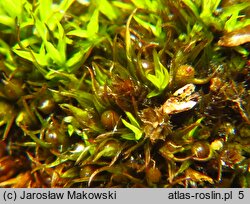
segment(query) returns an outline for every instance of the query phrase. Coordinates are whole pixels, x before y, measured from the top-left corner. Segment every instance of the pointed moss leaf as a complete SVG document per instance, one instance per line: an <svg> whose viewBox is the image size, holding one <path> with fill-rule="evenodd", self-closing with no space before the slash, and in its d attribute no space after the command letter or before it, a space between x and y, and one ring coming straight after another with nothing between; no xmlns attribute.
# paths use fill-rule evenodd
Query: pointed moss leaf
<svg viewBox="0 0 250 204"><path fill-rule="evenodd" d="M56 49L52 43L47 41L45 44L45 46L49 55L52 60L54 60L55 63L59 65L64 65L65 61L64 55L63 57L57 49Z"/></svg>
<svg viewBox="0 0 250 204"><path fill-rule="evenodd" d="M69 104L60 104L60 107L67 112L70 112L75 117L78 122L94 131L98 132L102 132L103 130L94 122L93 118L93 114L88 110L84 110L80 108L73 106Z"/></svg>
<svg viewBox="0 0 250 204"><path fill-rule="evenodd" d="M84 132L82 132L82 137L86 146L89 147L91 146L91 143L89 142L89 138L87 134ZM94 150L96 149L93 148L88 149L90 150L91 155L95 154L94 153Z"/></svg>
<svg viewBox="0 0 250 204"><path fill-rule="evenodd" d="M193 137L195 134L198 128L200 123L201 123L204 118L199 118L196 122L197 125L192 129L188 132L188 134L187 138Z"/></svg>
<svg viewBox="0 0 250 204"><path fill-rule="evenodd" d="M32 19L27 19L26 21L22 22L20 22L20 29L22 30L32 26L34 26L34 20Z"/></svg>
<svg viewBox="0 0 250 204"><path fill-rule="evenodd" d="M57 157L57 159L53 162L49 164L48 164L44 167L49 168L50 168L58 166L58 165L63 163L69 160L67 159L69 158L63 158Z"/></svg>
<svg viewBox="0 0 250 204"><path fill-rule="evenodd" d="M211 6L211 10L212 12L216 11L216 10L220 4L222 0L211 0L211 2L210 0L211 4L210 8Z"/></svg>
<svg viewBox="0 0 250 204"><path fill-rule="evenodd" d="M93 103L92 99L93 95L87 92L76 90L72 89L74 90L66 91L60 91L60 95L74 98L78 101L81 106L87 108L85 107L93 108ZM53 79L53 76L47 77L49 76L46 76L46 78ZM59 92L54 90L53 91L53 92L59 94ZM55 75L54 77L56 77ZM79 81L78 82L79 84Z"/></svg>
<svg viewBox="0 0 250 204"><path fill-rule="evenodd" d="M65 34L64 29L60 23L57 23L58 33L58 39L60 44L60 41L65 42Z"/></svg>
<svg viewBox="0 0 250 204"><path fill-rule="evenodd" d="M43 42L40 48L39 53L41 55L45 55L46 53L45 44Z"/></svg>
<svg viewBox="0 0 250 204"><path fill-rule="evenodd" d="M89 115L88 111L81 109L77 107L73 106L69 104L62 104L59 106L63 109L70 111L73 115L79 119L83 120L84 121L88 121L89 119Z"/></svg>
<svg viewBox="0 0 250 204"><path fill-rule="evenodd" d="M161 82L157 76L151 74L147 74L146 76L148 80L152 82L159 90L161 86Z"/></svg>
<svg viewBox="0 0 250 204"><path fill-rule="evenodd" d="M14 65L12 64L14 63L9 63L6 61L5 60L4 64L8 69L12 71L16 70L17 67Z"/></svg>
<svg viewBox="0 0 250 204"><path fill-rule="evenodd" d="M25 132L30 136L32 140L41 146L47 148L51 148L52 144L51 146L51 143L46 142L36 136L36 135L29 131Z"/></svg>
<svg viewBox="0 0 250 204"><path fill-rule="evenodd" d="M134 9L133 5L123 2L117 1L113 1L112 3L114 6L124 10L130 10L130 11Z"/></svg>
<svg viewBox="0 0 250 204"><path fill-rule="evenodd" d="M64 80L66 85L66 83L70 83L73 87L77 85L78 83L79 85L79 81L74 74L70 74L65 72L66 71L58 71L53 69L49 69L49 72L45 75L46 79L50 80L54 79L54 80L58 79L63 81Z"/></svg>
<svg viewBox="0 0 250 204"><path fill-rule="evenodd" d="M53 11L47 20L47 22L46 22L51 31L55 31L54 30L57 24L58 23L60 22L65 14L65 13L68 9L72 3L74 3L75 0L61 0L59 5L55 4L53 4L53 7L47 9L53 10Z"/></svg>
<svg viewBox="0 0 250 204"><path fill-rule="evenodd" d="M106 81L107 81L108 77L98 65L94 62L92 64L93 69L95 73L95 77L99 84L101 85L105 85Z"/></svg>
<svg viewBox="0 0 250 204"><path fill-rule="evenodd" d="M162 33L162 19L160 18L158 18L156 25L155 33L154 33L156 37L160 37Z"/></svg>
<svg viewBox="0 0 250 204"><path fill-rule="evenodd" d="M31 53L29 51L19 50L13 50L17 55L29 61L33 62L33 59Z"/></svg>
<svg viewBox="0 0 250 204"><path fill-rule="evenodd" d="M132 131L135 135L135 139L138 140L142 137L142 133L143 134L141 130L135 126L127 122L126 120L122 119L123 124Z"/></svg>
<svg viewBox="0 0 250 204"><path fill-rule="evenodd" d="M72 4L76 1L74 0L62 0L60 1L59 10L62 16L63 17L66 11L70 8L71 4Z"/></svg>
<svg viewBox="0 0 250 204"><path fill-rule="evenodd" d="M206 25L211 25L217 29L220 30L223 28L223 22L221 20L214 16L214 13L219 5L219 4L221 0L209 0L207 1L202 1L202 7L200 15L200 17ZM223 11L224 13L224 10Z"/></svg>
<svg viewBox="0 0 250 204"><path fill-rule="evenodd" d="M98 33L99 27L98 16L99 18L99 11L96 9L92 15L90 20L87 26L87 32L89 37L93 37Z"/></svg>
<svg viewBox="0 0 250 204"><path fill-rule="evenodd" d="M67 67L67 71L70 73L72 73L78 69L83 65L85 61L88 57L91 52L92 48L90 44L89 47L84 48L82 47L81 46L80 50L75 50L75 51L72 56L68 59L65 66Z"/></svg>
<svg viewBox="0 0 250 204"><path fill-rule="evenodd" d="M17 16L17 18L20 18L22 13L22 7L23 1L21 0L1 0L0 3L0 7L2 7L8 15L12 17L14 20Z"/></svg>
<svg viewBox="0 0 250 204"><path fill-rule="evenodd" d="M40 54L32 52L34 57L36 61L40 66L45 66L43 67L48 66L48 56L42 53L38 53Z"/></svg>
<svg viewBox="0 0 250 204"><path fill-rule="evenodd" d="M6 60L10 62L10 61L14 61L13 60L11 49L8 44L1 39L0 40L0 52L1 54L6 56Z"/></svg>
<svg viewBox="0 0 250 204"><path fill-rule="evenodd" d="M227 32L231 32L234 28L237 22L238 17L238 13L234 12L227 22L225 24L224 28Z"/></svg>
<svg viewBox="0 0 250 204"><path fill-rule="evenodd" d="M185 6L189 6L187 7L194 13L196 17L199 17L199 10L195 4L194 1L190 0L182 0L183 3L187 5Z"/></svg>
<svg viewBox="0 0 250 204"><path fill-rule="evenodd" d="M241 19L243 11L242 10L249 8L250 8L250 2L243 2L245 3L241 3L230 6L223 9L223 13L219 16L221 20L225 21L224 31L225 30L228 32L230 32L234 30L240 29L248 25L250 25L250 20L249 18L243 19Z"/></svg>
<svg viewBox="0 0 250 204"><path fill-rule="evenodd" d="M72 57L68 59L66 63L66 67L70 68L74 66L78 63L81 62L84 57L84 56L86 52L85 50L81 49L81 50L75 53L71 56ZM72 70L71 68L70 70Z"/></svg>
<svg viewBox="0 0 250 204"><path fill-rule="evenodd" d="M157 96L161 94L162 93L158 91L160 90L155 90L151 91L151 92L147 94L147 98L151 98Z"/></svg>
<svg viewBox="0 0 250 204"><path fill-rule="evenodd" d="M136 7L139 8L146 9L147 7L145 0L131 0Z"/></svg>
<svg viewBox="0 0 250 204"><path fill-rule="evenodd" d="M130 121L130 122L129 124L126 120L122 119L123 124L132 131L133 131L135 135L135 139L138 140L142 137L143 132L141 131L140 126L136 119L134 117L130 112L125 112L127 116Z"/></svg>
<svg viewBox="0 0 250 204"><path fill-rule="evenodd" d="M58 12L53 12L52 14L46 22L46 24L48 27L50 31L55 31L56 26L59 22L60 24L60 20L62 17L62 13Z"/></svg>
<svg viewBox="0 0 250 204"><path fill-rule="evenodd" d="M77 167L73 167L69 169L65 171L65 172L60 175L61 178L74 178L78 176L79 176L79 168Z"/></svg>
<svg viewBox="0 0 250 204"><path fill-rule="evenodd" d="M9 27L14 28L15 26L15 22L13 18L8 16L2 15L0 13L0 26L2 24Z"/></svg>
<svg viewBox="0 0 250 204"><path fill-rule="evenodd" d="M137 126L135 127L140 127L139 123L137 121L134 117L130 112L125 112L132 125Z"/></svg>
<svg viewBox="0 0 250 204"><path fill-rule="evenodd" d="M244 3L239 3L231 5L227 7L223 8L223 11L219 17L221 20L225 22L226 21L227 21L230 16L234 14L232 13L238 13L243 10L249 7L250 7L250 2L242 2Z"/></svg>
<svg viewBox="0 0 250 204"><path fill-rule="evenodd" d="M189 168L189 166L193 163L189 160L187 160L183 162L178 170L175 174L175 176L177 176L181 174L187 169Z"/></svg>
<svg viewBox="0 0 250 204"><path fill-rule="evenodd" d="M133 17L141 26L150 31L152 31L153 34L157 37L159 37L159 33L157 31L156 26L153 25L148 22L146 22L138 17L137 16L133 16Z"/></svg>
<svg viewBox="0 0 250 204"><path fill-rule="evenodd" d="M51 12L53 12L52 7L52 0L41 0L43 1L39 1L39 10L40 18L42 22L46 22L47 18L50 17Z"/></svg>
<svg viewBox="0 0 250 204"><path fill-rule="evenodd" d="M99 156L98 154L100 154L100 156L109 157L112 157L116 155L118 150L117 147L118 146L111 146L107 145L105 148L98 153L96 157L98 158Z"/></svg>
<svg viewBox="0 0 250 204"><path fill-rule="evenodd" d="M33 11L33 5L34 7L33 2L29 3L31 2L25 1L25 3L23 5L24 11L22 11L23 13L27 12L28 15L31 16L31 14ZM26 21L32 20L33 22L33 20L31 17L30 19L26 19Z"/></svg>
<svg viewBox="0 0 250 204"><path fill-rule="evenodd" d="M160 1L145 0L146 5L149 10L155 12L156 12L161 9L161 5L162 6Z"/></svg>
<svg viewBox="0 0 250 204"><path fill-rule="evenodd" d="M98 96L96 93L93 97L93 102L95 106L96 110L97 108L98 113L100 113L104 112L104 111L107 107L105 105L104 101L99 97Z"/></svg>
<svg viewBox="0 0 250 204"><path fill-rule="evenodd" d="M168 70L161 64L160 60L156 51L154 49L153 54L155 68L155 72L153 76L153 74L147 74L146 77L159 91L158 90L158 94L155 90L148 95L149 98L161 94L163 90L167 87L168 83L169 83L170 77Z"/></svg>
<svg viewBox="0 0 250 204"><path fill-rule="evenodd" d="M115 20L118 16L114 8L110 2L106 0L100 0L96 1L99 11L105 15L109 20Z"/></svg>
<svg viewBox="0 0 250 204"><path fill-rule="evenodd" d="M158 55L156 51L154 49L153 54L154 61L155 67L155 71L156 69L155 73L158 78L158 80L162 81L161 82L161 85L160 90L161 90L165 89L169 82L170 78L168 71L161 63Z"/></svg>
<svg viewBox="0 0 250 204"><path fill-rule="evenodd" d="M245 19L241 21L237 21L239 22L235 25L235 29L237 30L245 27L249 25L250 25L250 19Z"/></svg>
<svg viewBox="0 0 250 204"><path fill-rule="evenodd" d="M128 19L126 25L125 41L126 47L126 53L129 64L132 64L132 60L133 52L131 43L130 30L130 23L134 14L135 14L137 9L135 9L131 14Z"/></svg>
<svg viewBox="0 0 250 204"><path fill-rule="evenodd" d="M209 0L205 1L203 0L202 3L202 11L201 16L204 17L208 16L212 16L214 12L217 8L219 5L221 0Z"/></svg>
<svg viewBox="0 0 250 204"><path fill-rule="evenodd" d="M21 48L19 44L20 44L23 46L21 47L28 48L30 46L40 42L40 39L36 38L38 37L33 36L32 37L21 40L20 43L18 43L12 48L14 49L21 50Z"/></svg>
<svg viewBox="0 0 250 204"><path fill-rule="evenodd" d="M57 23L58 31L58 43L57 47L61 57L64 63L66 60L66 39L63 27L62 26L60 23Z"/></svg>
<svg viewBox="0 0 250 204"><path fill-rule="evenodd" d="M39 63L37 64L41 66L45 66L49 65L47 63L48 57L46 57L46 53L45 50L43 42L40 48L39 53L35 53L35 52L31 50L29 51L24 50L22 51L23 53L27 52L30 53L30 58L31 56L30 61L37 63ZM21 42L24 47L28 47L28 46L33 44L30 39L26 39ZM17 45L13 47L16 48L14 47L18 48L19 47L18 43ZM26 58L25 58L24 54L22 57L28 60L30 60ZM34 43L37 42L37 38L36 40L35 38ZM20 53L18 54L15 50L14 52L19 55ZM28 57L29 57L28 53L27 56ZM27 40L29 41L26 41Z"/></svg>
<svg viewBox="0 0 250 204"><path fill-rule="evenodd" d="M39 20L38 18L34 17L35 19L35 27L37 32L44 42L48 41L47 40L47 36L48 32L47 28L44 23Z"/></svg>
<svg viewBox="0 0 250 204"><path fill-rule="evenodd" d="M67 35L70 35L79 37L84 38L88 38L88 34L87 30L83 30L77 29L79 30L73 30L68 32Z"/></svg>
<svg viewBox="0 0 250 204"><path fill-rule="evenodd" d="M130 140L134 141L135 139L135 134L133 133L129 133L127 134L122 134L121 137L126 140Z"/></svg>
<svg viewBox="0 0 250 204"><path fill-rule="evenodd" d="M249 56L250 52L249 54L249 49L245 49L245 48L241 46L236 46L238 47L234 47L234 50L241 54L244 58L245 57ZM240 66L240 62L239 64L237 64L238 69ZM241 63L244 63L244 61L242 62L241 60Z"/></svg>

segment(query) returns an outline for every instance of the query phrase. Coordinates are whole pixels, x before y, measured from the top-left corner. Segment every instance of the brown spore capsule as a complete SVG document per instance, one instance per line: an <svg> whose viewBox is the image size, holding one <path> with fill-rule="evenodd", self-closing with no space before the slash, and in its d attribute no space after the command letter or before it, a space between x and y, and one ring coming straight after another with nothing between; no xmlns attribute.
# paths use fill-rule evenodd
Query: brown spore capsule
<svg viewBox="0 0 250 204"><path fill-rule="evenodd" d="M146 177L148 182L151 183L159 183L161 179L161 177L162 175L160 170L156 167L151 167L147 169L146 172Z"/></svg>
<svg viewBox="0 0 250 204"><path fill-rule="evenodd" d="M209 157L210 153L210 146L207 142L199 141L200 142L195 142L193 146L192 147L191 152L192 150L193 155L195 158L204 159Z"/></svg>
<svg viewBox="0 0 250 204"><path fill-rule="evenodd" d="M56 105L55 101L52 99L47 98L45 99L44 99L40 101L39 100L38 108L42 113L46 114L50 114L55 109Z"/></svg>
<svg viewBox="0 0 250 204"><path fill-rule="evenodd" d="M103 112L101 116L101 122L104 127L108 130L112 130L113 129L119 124L120 118L120 117L117 112L116 112L112 110L108 110L104 112Z"/></svg>

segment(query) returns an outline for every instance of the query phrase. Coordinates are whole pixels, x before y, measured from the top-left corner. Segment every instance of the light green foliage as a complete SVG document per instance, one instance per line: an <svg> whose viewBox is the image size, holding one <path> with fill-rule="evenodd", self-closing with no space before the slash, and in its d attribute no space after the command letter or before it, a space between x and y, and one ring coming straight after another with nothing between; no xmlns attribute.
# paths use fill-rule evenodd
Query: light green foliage
<svg viewBox="0 0 250 204"><path fill-rule="evenodd" d="M95 40L97 38L97 34L99 30L99 25L98 21L99 11L97 10L96 9L90 18L89 22L88 22L86 30L84 30L80 28L71 31L67 33L67 35L78 36L76 37L86 38L91 40Z"/></svg>
<svg viewBox="0 0 250 204"><path fill-rule="evenodd" d="M138 0L132 0L132 4L127 4L119 1L95 0L90 1L89 13L83 14L78 18L85 21L86 24L80 25L76 22L61 23L65 14L74 2L74 0L63 0L57 3L50 0L39 1L33 5L26 0L2 0L0 3L0 19L1 30L8 33L15 32L18 24L20 31L20 42L11 48L6 47L2 42L0 52L5 54L9 60L4 64L12 70L14 69L14 63L10 53L11 49L19 56L33 63L44 76L48 72L47 67L57 70L61 70L71 72L77 70L86 59L93 46L100 44L103 40L109 38L107 31L108 27L105 28L100 20L100 15L104 15L108 20L113 21L118 20L122 9L132 13L132 9L137 8L144 9L151 12L159 12L164 9L161 1L153 0L148 0L144 1ZM213 26L220 31L225 31L229 32L241 28L250 24L250 20L244 17L242 11L250 6L250 2L245 2L223 8L220 12L220 6L221 0L214 0L204 1L198 0L194 1L188 0L181 1L190 9L198 21ZM162 18L154 14L147 16L137 14L132 17L137 23L154 34L157 39L164 39L165 37L162 31L162 26L163 22ZM74 44L72 37L86 39L80 43L70 55L67 54L68 47ZM129 39L127 40L127 52L129 59L131 54ZM189 19L188 13L181 11L181 13ZM27 30L33 30L33 35L28 35ZM159 71L156 71L155 76L160 77ZM152 75L148 75L148 79L153 80ZM160 85L156 81L158 90ZM181 33L180 37L185 33Z"/></svg>
<svg viewBox="0 0 250 204"><path fill-rule="evenodd" d="M247 139L249 116L249 48L250 2L241 0L227 1L223 0L0 0L0 101L2 105L2 118L0 122L2 138L0 148L7 149L2 156L17 163L28 155L30 161L20 162L28 165L14 171L5 181L0 180L0 186L15 187L22 185L26 187L88 187L135 187L218 187L234 185L249 188L249 158L250 148ZM198 84L196 90L185 84ZM30 180L24 184L26 177Z"/></svg>
<svg viewBox="0 0 250 204"><path fill-rule="evenodd" d="M245 9L250 7L250 2L245 2L239 4L233 5L224 9L223 13L220 16L221 20L225 22L224 29L228 32L242 28L248 25L250 25L250 19L244 18L244 16L242 12ZM243 20L242 18L243 16Z"/></svg>
<svg viewBox="0 0 250 204"><path fill-rule="evenodd" d="M147 22L136 16L133 17L136 21L137 22L146 29L150 31L152 31L152 32L156 37L160 37L162 29L161 30L162 21L159 17L157 20L156 25L150 24L152 23ZM157 19L157 16L156 17Z"/></svg>
<svg viewBox="0 0 250 204"><path fill-rule="evenodd" d="M146 74L147 79L154 85L157 89L149 93L147 97L150 98L158 95L162 93L167 86L169 82L170 78L168 71L162 64L160 61L159 57L156 51L153 52L154 64L154 68L155 68L154 72L156 73L152 74L149 74L151 73Z"/></svg>
<svg viewBox="0 0 250 204"><path fill-rule="evenodd" d="M18 19L22 20L26 17L26 13L24 11L24 5L29 3L24 0L4 0L0 1L0 24L2 24L10 28L12 30L10 30L6 28L5 31L7 32L14 31L15 27L15 23L16 19Z"/></svg>
<svg viewBox="0 0 250 204"><path fill-rule="evenodd" d="M11 50L8 44L1 39L0 40L0 54L6 57L5 66L6 66L11 70L13 71L15 68L14 66L13 68L13 63L14 61Z"/></svg>
<svg viewBox="0 0 250 204"><path fill-rule="evenodd" d="M156 12L161 10L162 8L162 6L161 1L153 0L132 0L133 4L138 8L140 8L152 11L152 12Z"/></svg>
<svg viewBox="0 0 250 204"><path fill-rule="evenodd" d="M8 2L1 1L0 12L1 10L3 20L1 22L11 27L14 33L16 26L16 22L18 23L20 31L20 42L12 48L15 53L21 57L35 64L35 65L42 74L46 75L48 71L45 67L49 67L56 70L61 70L71 72L79 68L81 63L87 58L83 57L88 53L93 45L101 42L103 38L98 38L99 24L98 19L99 13L99 9L95 9L89 20L85 30L78 28L74 24L75 29L68 31L70 32L65 33L64 27L61 23L63 17L74 0L64 0L57 4L50 0L46 0L37 3L37 5L32 5L25 1ZM67 47L72 45L73 41L67 36L73 36L87 38L86 42L83 42L85 46L77 48L78 51L75 50L70 56L66 56ZM33 29L33 36L26 36L26 30L31 28ZM3 5L11 5L15 4L14 9L9 9ZM101 11L105 11L98 0L98 8L100 7ZM113 20L115 14L111 17ZM31 11L35 9L35 13ZM103 1L106 2L109 6L109 2Z"/></svg>
<svg viewBox="0 0 250 204"><path fill-rule="evenodd" d="M188 140L192 140L194 138L197 131L200 126L202 121L203 121L204 118L200 118L193 124L193 128L190 130L189 131L186 135L183 136L183 139Z"/></svg>
<svg viewBox="0 0 250 204"><path fill-rule="evenodd" d="M250 2L237 3L239 4L232 5L225 7L222 9L220 8L221 0L212 0L204 1L206 0L201 1L197 0L195 1L187 0L183 0L187 7L192 11L196 18L200 18L202 22L209 26L213 26L217 29L221 31L225 31L228 32L239 29L246 26L250 24L249 19L244 19L244 13L241 13L242 11L250 6Z"/></svg>
<svg viewBox="0 0 250 204"><path fill-rule="evenodd" d="M174 1L170 4L180 10L180 15L187 24L185 28L179 29L182 25L172 23L164 25L166 15L171 15L170 11L164 7L163 2L159 0L132 0L130 4L121 1L95 0L83 2L79 1L80 6L88 5L87 9L78 16L73 16L73 21L67 19L67 15L75 1L71 0L54 1L50 0L38 1L33 4L26 0L1 0L0 5L0 26L3 33L17 33L18 43L11 45L6 44L4 40L0 39L0 53L5 56L4 65L13 72L16 68L18 58L24 59L32 63L36 68L47 80L56 81L70 88L70 90L60 90L60 95L76 99L82 108L95 109L100 115L111 103L102 99L100 94L111 81L111 72L95 61L91 63L92 70L91 79L83 78L89 73L85 66L82 81L85 87L91 85L91 94L88 89L80 90L79 80L74 73L81 67L91 54L93 48L99 48L106 41L113 45L111 33L119 27L119 20L126 22L125 45L127 65L113 64L116 72L120 72L119 76L132 77L134 81L140 79L149 87L147 98L157 97L164 92L173 78L172 67L167 67L161 61L161 53L167 52L172 59L173 66L185 63L189 60L193 62L205 47L214 39L207 26L212 26L220 32L229 32L243 27L250 24L250 20L244 17L243 11L250 6L249 2L240 3L220 9L221 0L182 0L185 9L180 9L179 4ZM131 37L133 24L137 24L150 33L154 40L151 45L158 45L169 39L167 34L172 27L178 36L179 42L183 49L175 48L174 42L168 42L167 46L153 52L153 69L145 70L132 59L137 57L141 63L140 55L136 52ZM123 137L137 140L142 137L140 125L130 113L126 112L130 123L122 119L123 124L134 133ZM87 112L77 108L63 103L62 107L68 109L79 118ZM239 57L234 57L232 61L232 66L244 67L244 62L239 62ZM235 50L246 58L249 54L247 50L239 46ZM68 130L71 136L74 130L70 125ZM176 51L167 49L172 45ZM206 58L206 52L201 56ZM59 94L58 90L53 92ZM123 11L126 15L122 15Z"/></svg>
<svg viewBox="0 0 250 204"><path fill-rule="evenodd" d="M37 5L33 5L33 8L32 8L30 4L28 9L23 11L24 15L26 12L26 17L24 20L17 16L17 22L19 23L19 27L20 31L19 36L21 41L12 48L14 52L21 57L34 63L42 73L42 74L46 74L46 69L41 67L52 67L55 69L61 69L69 71L66 65L66 49L67 45L70 41L66 39L64 29L60 22L62 19L66 11L73 2L67 0L63 1L59 4L55 4L51 1L40 1ZM33 27L33 36L28 36L25 39L25 30ZM30 10L35 9L34 13ZM51 39L55 39L52 42Z"/></svg>
<svg viewBox="0 0 250 204"><path fill-rule="evenodd" d="M88 127L92 131L100 132L101 130L98 126L93 120L93 113L91 113L91 111L84 110L80 108L73 106L69 104L61 104L60 106L63 110L67 111L76 118L76 119L80 125Z"/></svg>
<svg viewBox="0 0 250 204"><path fill-rule="evenodd" d="M142 135L143 135L143 131L140 128L140 126L138 122L133 115L129 112L125 112L130 122L130 123L123 119L122 120L123 124L135 134L128 133L121 136L125 139L132 140L137 140L141 139Z"/></svg>
<svg viewBox="0 0 250 204"><path fill-rule="evenodd" d="M97 5L97 9L105 15L108 19L113 20L117 19L118 18L118 14L119 14L117 9L115 9L111 3L107 0L93 0Z"/></svg>

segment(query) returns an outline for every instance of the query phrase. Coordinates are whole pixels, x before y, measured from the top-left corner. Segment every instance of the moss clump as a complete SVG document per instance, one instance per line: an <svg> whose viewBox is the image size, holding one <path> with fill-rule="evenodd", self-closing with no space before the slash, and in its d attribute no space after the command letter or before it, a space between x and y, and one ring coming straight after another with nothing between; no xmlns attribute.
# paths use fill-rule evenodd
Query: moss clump
<svg viewBox="0 0 250 204"><path fill-rule="evenodd" d="M194 187L249 187L250 163L249 77L250 73L249 49L250 35L250 3L246 1L228 1L224 0L208 1L203 0L161 1L140 0L122 1L83 1L67 0L55 1L1 0L0 5L0 66L1 72L0 95L0 187Z"/></svg>

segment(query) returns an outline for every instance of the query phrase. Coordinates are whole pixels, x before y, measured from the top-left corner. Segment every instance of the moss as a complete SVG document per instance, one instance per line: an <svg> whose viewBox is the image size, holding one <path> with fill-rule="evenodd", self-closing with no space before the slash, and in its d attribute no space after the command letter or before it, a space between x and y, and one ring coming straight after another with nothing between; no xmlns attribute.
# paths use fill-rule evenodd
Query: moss
<svg viewBox="0 0 250 204"><path fill-rule="evenodd" d="M226 0L207 1L203 0L163 1L138 0L124 1L107 0L95 1L81 1L67 0L55 1L1 0L0 5L0 67L1 71L0 94L0 165L4 167L0 172L0 187L173 187L249 187L250 144L249 125L249 78L250 72L249 49L250 3L238 0L232 5Z"/></svg>

